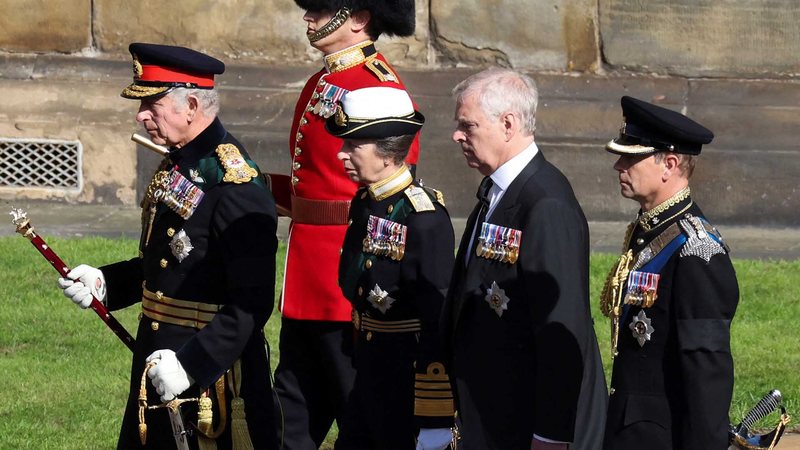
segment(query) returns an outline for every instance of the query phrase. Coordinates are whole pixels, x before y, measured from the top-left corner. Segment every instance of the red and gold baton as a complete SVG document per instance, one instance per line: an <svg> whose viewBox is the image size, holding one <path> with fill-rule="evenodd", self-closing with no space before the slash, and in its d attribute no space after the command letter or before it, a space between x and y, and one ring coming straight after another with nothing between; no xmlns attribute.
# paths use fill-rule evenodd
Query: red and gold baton
<svg viewBox="0 0 800 450"><path fill-rule="evenodd" d="M16 231L29 240L36 248L65 279L70 270L58 256L44 241L40 236L35 233L33 227L27 217L25 210L12 208L10 214L13 218L12 222L16 227ZM132 352L134 348L135 340L127 331L108 311L103 303L93 296L92 300L91 307L104 322Z"/></svg>

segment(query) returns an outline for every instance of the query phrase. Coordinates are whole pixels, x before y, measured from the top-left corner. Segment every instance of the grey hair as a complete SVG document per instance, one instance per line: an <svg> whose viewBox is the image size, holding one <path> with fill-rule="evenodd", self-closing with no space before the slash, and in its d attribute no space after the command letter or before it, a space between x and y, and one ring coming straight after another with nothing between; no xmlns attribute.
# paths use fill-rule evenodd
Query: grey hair
<svg viewBox="0 0 800 450"><path fill-rule="evenodd" d="M377 154L382 157L391 158L395 164L401 164L406 157L416 135L402 135L400 136L395 136L382 138L375 141Z"/></svg>
<svg viewBox="0 0 800 450"><path fill-rule="evenodd" d="M198 99L200 108L208 116L215 117L219 111L219 92L215 89L176 88L170 91L168 95L172 98L175 103L176 108L185 109L188 105L188 96L194 96Z"/></svg>
<svg viewBox="0 0 800 450"><path fill-rule="evenodd" d="M509 112L517 114L521 119L522 131L528 135L532 135L535 130L536 112L538 105L538 91L535 81L527 75L510 69L490 68L469 77L458 84L453 90L453 95L459 105L467 97L477 93L478 99L478 104L485 115L492 119L497 119L503 114Z"/></svg>

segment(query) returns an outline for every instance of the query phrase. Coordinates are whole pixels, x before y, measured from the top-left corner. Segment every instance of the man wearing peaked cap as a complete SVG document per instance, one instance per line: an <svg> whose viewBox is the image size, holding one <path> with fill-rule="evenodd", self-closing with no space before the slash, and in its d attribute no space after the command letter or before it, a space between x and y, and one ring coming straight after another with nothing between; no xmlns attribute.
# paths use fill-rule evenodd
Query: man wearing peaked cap
<svg viewBox="0 0 800 450"><path fill-rule="evenodd" d="M188 48L139 43L130 45L134 68L134 82L122 91L122 97L141 100L136 117L153 142L170 148L146 190L143 202L143 228L138 257L98 268L82 264L58 281L66 296L85 309L91 301L91 294L104 301L111 312L141 302L141 312L132 362L130 390L117 448L177 448L276 449L273 399L269 384L270 369L264 343L263 327L273 308L277 220L274 201L258 169L240 143L224 127L217 117L219 101L213 78L224 71L223 62ZM185 402L180 407L188 435L176 437L166 408L148 409L138 401L144 378L147 406L156 406L164 401L201 398L203 410L199 412L198 402Z"/></svg>
<svg viewBox="0 0 800 450"><path fill-rule="evenodd" d="M614 359L604 448L610 450L647 449L725 449L728 445L728 412L733 390L733 364L730 348L730 327L738 302L738 285L727 247L716 228L710 224L691 195L689 181L702 146L712 141L713 133L688 117L665 108L627 96L620 100L625 121L618 137L608 143L605 150L620 156L613 167L617 171L622 196L636 201L641 206L636 219L628 225L623 242L623 253L609 274L601 299L601 310L611 319Z"/></svg>
<svg viewBox="0 0 800 450"><path fill-rule="evenodd" d="M337 101L347 92L369 87L382 86L405 89L397 73L375 46L375 40L382 35L408 36L414 33L414 0L296 0L296 4L305 11L303 19L310 45L323 54L323 67L307 81L296 104L289 142L289 151L292 161L290 176L272 176L273 187L278 203L292 217L280 306L282 321L280 344L280 361L275 373L275 386L282 416L280 433L286 450L315 449L321 445L334 420L340 417L353 382L351 306L340 290L337 281L339 251L347 228L349 203L359 185L345 174L336 156L343 142L325 130L325 120L335 114ZM405 160L413 170L418 158L419 144L415 137Z"/></svg>
<svg viewBox="0 0 800 450"><path fill-rule="evenodd" d="M375 450L402 449L443 450L452 441L453 399L440 348L439 317L453 263L454 236L452 226L440 192L415 182L409 168L403 161L424 120L404 90L390 87L368 87L347 93L338 112L326 120L328 132L344 140L338 155L348 176L362 185L351 200L350 224L345 235L339 267L339 287L353 307L353 325L356 334L355 355L356 379L339 428L336 450Z"/></svg>

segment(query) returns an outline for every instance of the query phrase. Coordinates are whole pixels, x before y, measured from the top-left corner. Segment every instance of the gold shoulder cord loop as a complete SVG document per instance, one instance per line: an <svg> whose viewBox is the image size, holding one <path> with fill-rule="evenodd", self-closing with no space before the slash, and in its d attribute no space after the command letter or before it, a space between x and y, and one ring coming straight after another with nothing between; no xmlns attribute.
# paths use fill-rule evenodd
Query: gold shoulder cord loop
<svg viewBox="0 0 800 450"><path fill-rule="evenodd" d="M635 221L629 224L624 238L622 252L617 262L612 268L607 277L601 296L601 310L603 314L611 319L611 337L612 357L618 354L617 350L619 331L619 323L622 310L623 297L623 293L627 279L633 264L633 253L629 248L630 240L637 222Z"/></svg>

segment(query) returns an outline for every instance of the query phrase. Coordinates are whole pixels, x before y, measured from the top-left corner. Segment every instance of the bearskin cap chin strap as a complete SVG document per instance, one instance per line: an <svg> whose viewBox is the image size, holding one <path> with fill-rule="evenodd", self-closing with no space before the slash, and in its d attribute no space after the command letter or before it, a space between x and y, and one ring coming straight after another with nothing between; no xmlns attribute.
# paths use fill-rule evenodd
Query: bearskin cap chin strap
<svg viewBox="0 0 800 450"><path fill-rule="evenodd" d="M307 35L310 43L316 42L328 36L341 27L351 15L351 9L344 7L339 9L335 15L323 26L319 30Z"/></svg>

